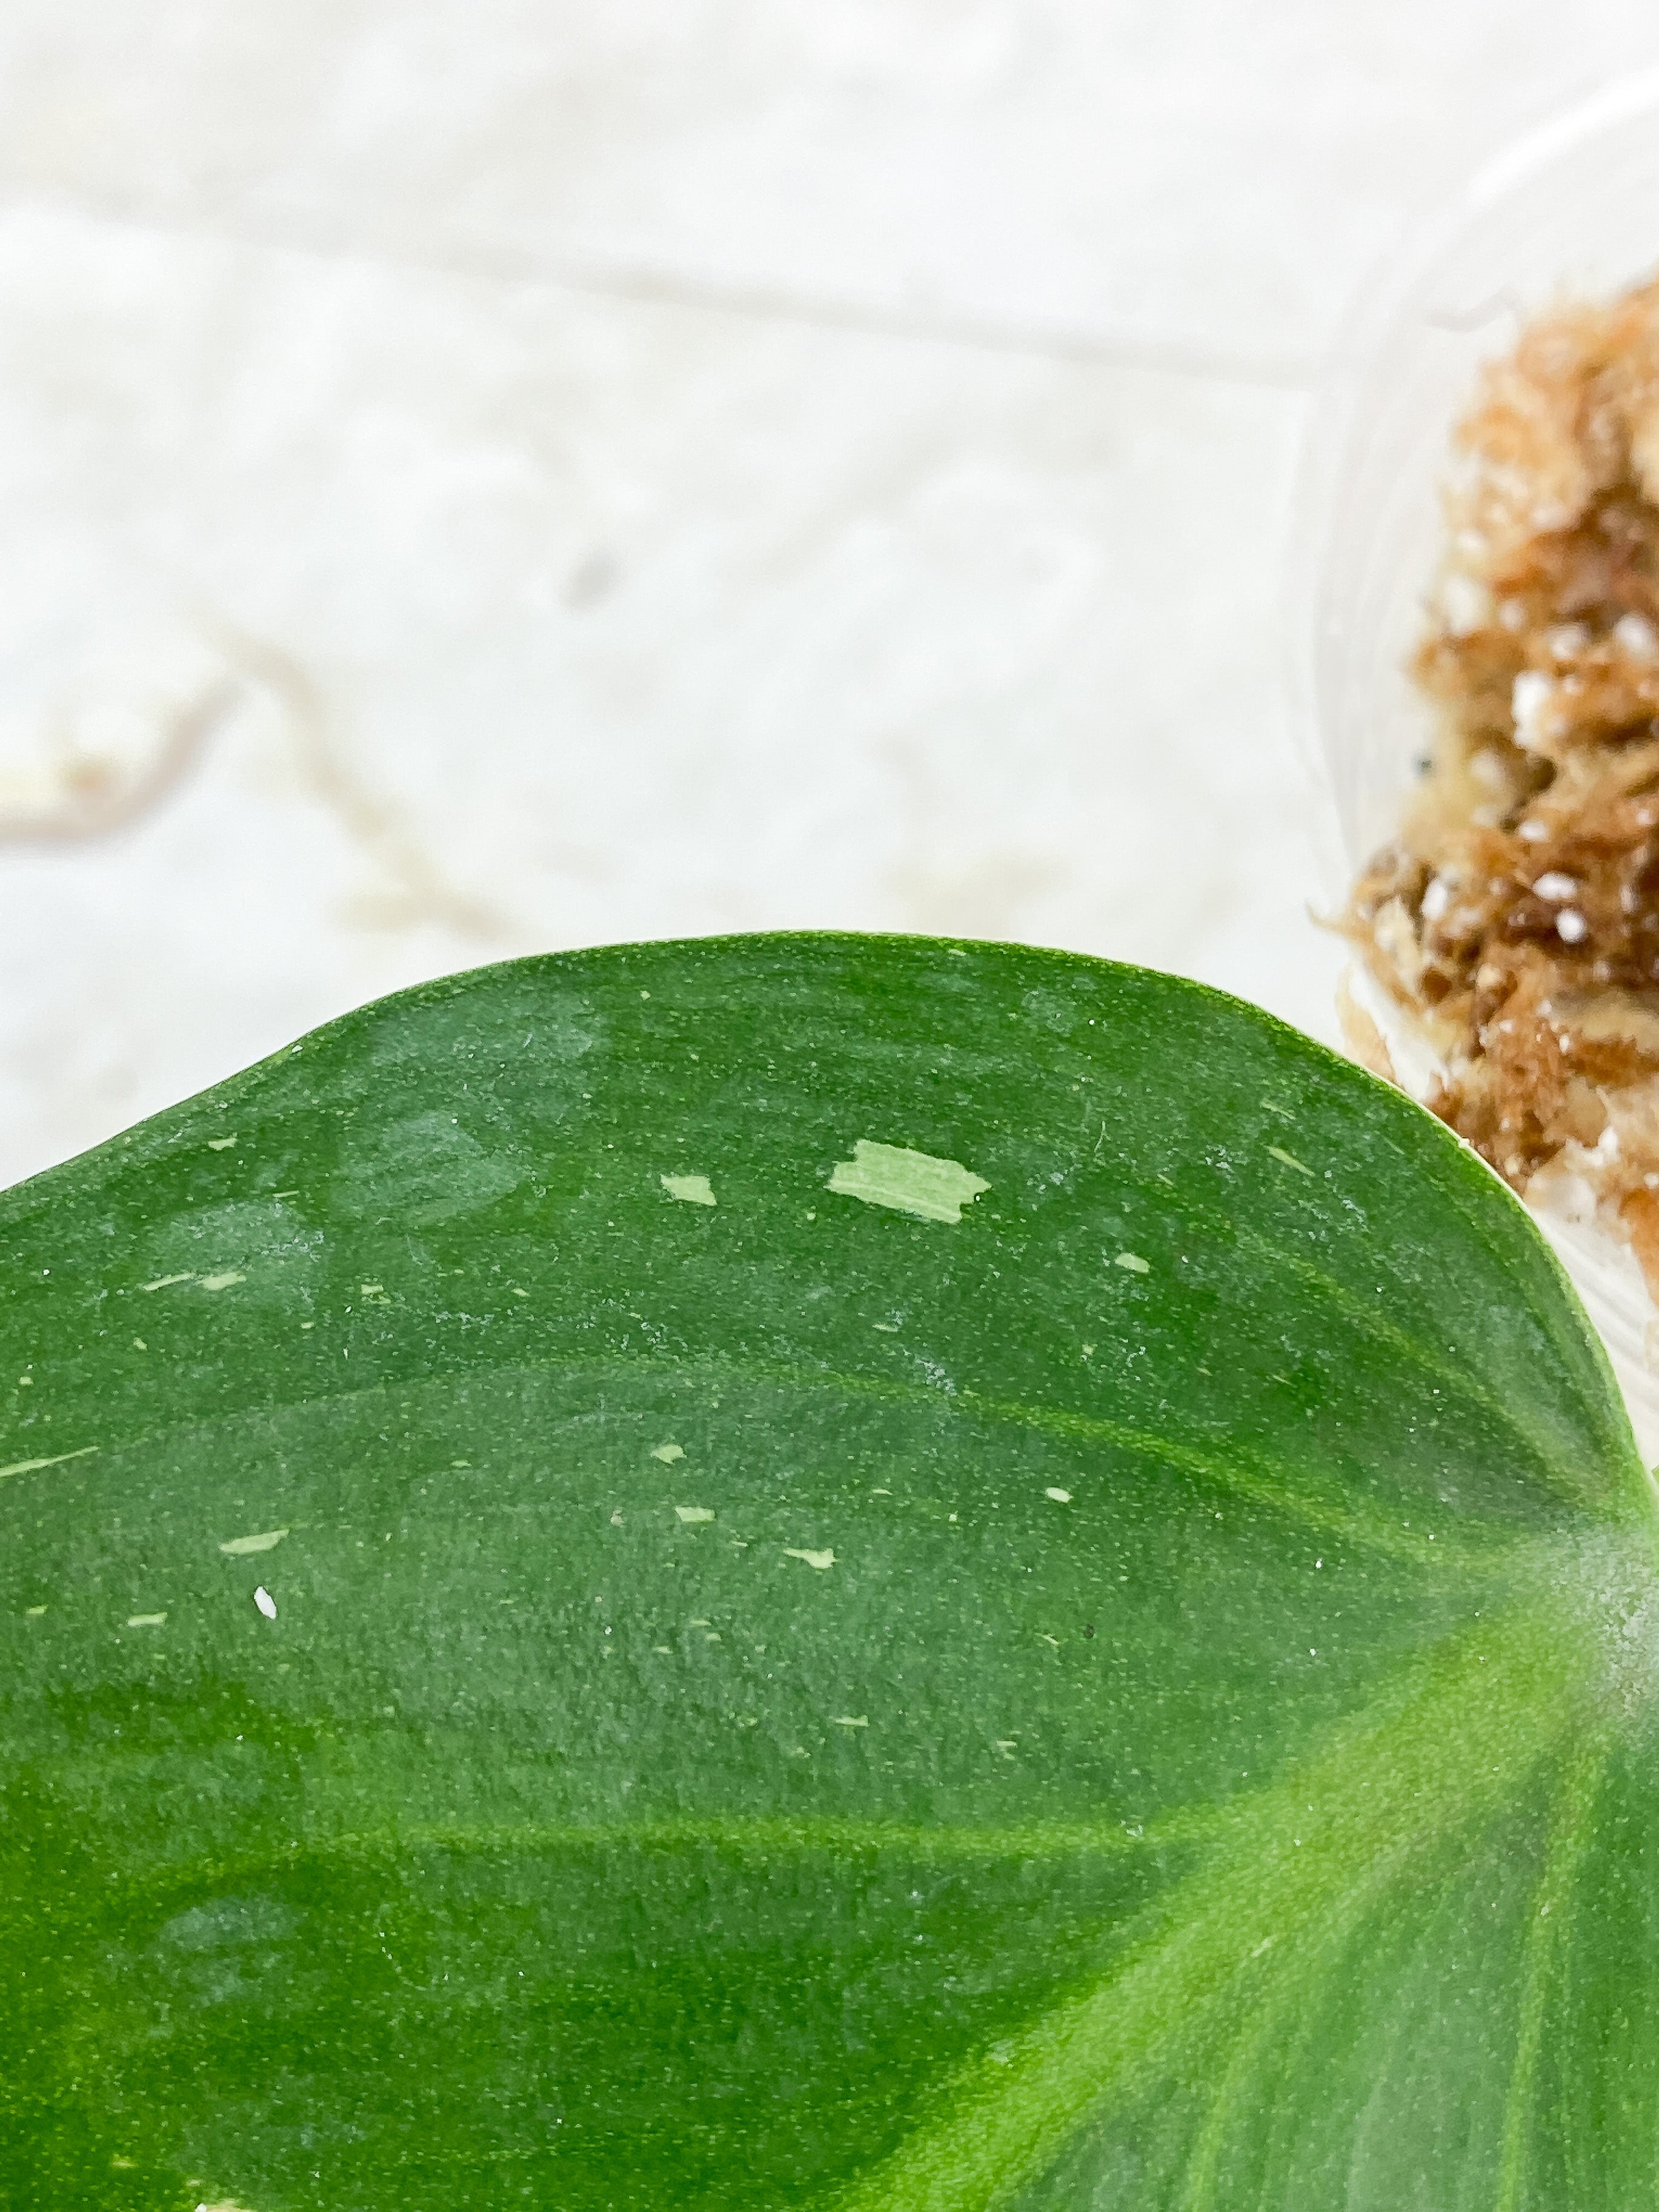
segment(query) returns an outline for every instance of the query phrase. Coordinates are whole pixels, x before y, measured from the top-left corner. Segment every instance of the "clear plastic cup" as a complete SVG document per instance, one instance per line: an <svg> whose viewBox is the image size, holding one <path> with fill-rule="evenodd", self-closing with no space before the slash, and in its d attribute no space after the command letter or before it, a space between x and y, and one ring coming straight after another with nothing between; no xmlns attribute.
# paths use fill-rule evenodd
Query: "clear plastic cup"
<svg viewBox="0 0 1659 2212"><path fill-rule="evenodd" d="M1449 204L1414 234L1358 301L1340 333L1311 411L1302 466L1291 575L1292 679L1302 742L1332 801L1328 868L1334 902L1352 872L1396 830L1431 725L1405 672L1444 550L1440 488L1449 470L1452 428L1473 397L1480 365L1511 349L1522 323L1561 297L1606 298L1659 270L1659 70L1649 70L1603 89L1486 162ZM1594 1224L1570 1193L1541 1220L1607 1346L1646 1458L1659 1458L1659 1318L1628 1249Z"/></svg>

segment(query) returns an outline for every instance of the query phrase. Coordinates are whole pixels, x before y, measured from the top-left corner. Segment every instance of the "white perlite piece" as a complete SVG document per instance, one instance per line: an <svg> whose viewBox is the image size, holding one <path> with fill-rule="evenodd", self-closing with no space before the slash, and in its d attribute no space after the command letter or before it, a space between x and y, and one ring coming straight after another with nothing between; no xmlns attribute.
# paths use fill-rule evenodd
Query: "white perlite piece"
<svg viewBox="0 0 1659 2212"><path fill-rule="evenodd" d="M716 1206L717 1201L708 1178L702 1175L674 1175L662 1174L659 1181L668 1195L673 1200L709 1206Z"/></svg>
<svg viewBox="0 0 1659 2212"><path fill-rule="evenodd" d="M1465 573L1454 571L1444 577L1441 587L1441 607L1449 632L1457 638L1471 635L1492 618L1492 601L1490 588L1481 580Z"/></svg>
<svg viewBox="0 0 1659 2212"><path fill-rule="evenodd" d="M1524 749L1537 750L1547 732L1545 723L1546 713L1553 699L1553 688L1548 677L1537 671L1525 671L1514 678L1510 702L1516 744Z"/></svg>
<svg viewBox="0 0 1659 2212"><path fill-rule="evenodd" d="M257 1587L253 1595L256 1607L262 1615L268 1620L273 1620L277 1616L276 1602L267 1589L262 1585Z"/></svg>
<svg viewBox="0 0 1659 2212"><path fill-rule="evenodd" d="M862 1139L855 1143L853 1159L837 1163L827 1183L830 1191L937 1222L957 1224L961 1219L962 1208L991 1187L988 1182L955 1161Z"/></svg>

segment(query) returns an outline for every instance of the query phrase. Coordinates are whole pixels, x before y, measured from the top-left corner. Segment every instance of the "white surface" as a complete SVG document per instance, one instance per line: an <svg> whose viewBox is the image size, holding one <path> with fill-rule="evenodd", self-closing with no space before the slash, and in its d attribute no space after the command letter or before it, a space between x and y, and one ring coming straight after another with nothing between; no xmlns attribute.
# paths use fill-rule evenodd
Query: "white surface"
<svg viewBox="0 0 1659 2212"><path fill-rule="evenodd" d="M427 974L536 947L786 923L1004 934L1147 961L1227 984L1326 1035L1336 950L1306 919L1317 883L1280 686L1279 572L1304 396L1340 305L1397 224L1497 140L1610 70L1659 57L1659 32L1626 0L1576 26L1564 67L1559 11L1525 4L1053 0L945 7L916 0L348 5L14 1L0 21L0 1181L59 1158L366 997Z"/></svg>

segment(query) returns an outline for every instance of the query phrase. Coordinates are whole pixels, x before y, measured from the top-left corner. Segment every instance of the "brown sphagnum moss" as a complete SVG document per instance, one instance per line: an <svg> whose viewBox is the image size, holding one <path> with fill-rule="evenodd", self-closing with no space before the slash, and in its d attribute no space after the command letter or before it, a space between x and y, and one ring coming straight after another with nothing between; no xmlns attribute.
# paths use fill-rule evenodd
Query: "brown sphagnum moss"
<svg viewBox="0 0 1659 2212"><path fill-rule="evenodd" d="M1473 409L1459 427L1447 502L1449 549L1413 674L1437 713L1428 768L1398 836L1359 876L1343 925L1380 988L1432 1046L1441 1071L1426 1102L1522 1193L1562 1168L1584 1175L1608 1224L1626 1234L1659 1298L1659 280L1603 307L1564 306L1532 324L1512 355L1486 370Z"/></svg>

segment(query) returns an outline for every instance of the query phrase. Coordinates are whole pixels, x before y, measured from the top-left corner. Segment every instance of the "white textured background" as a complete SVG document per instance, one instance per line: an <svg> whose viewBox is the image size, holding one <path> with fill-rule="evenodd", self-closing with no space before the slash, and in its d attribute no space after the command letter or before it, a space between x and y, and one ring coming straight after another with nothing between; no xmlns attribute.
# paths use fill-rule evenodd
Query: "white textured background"
<svg viewBox="0 0 1659 2212"><path fill-rule="evenodd" d="M1151 962L1230 986L1325 1034L1336 955L1305 915L1318 884L1284 695L1281 592L1298 431L1341 305L1400 227L1496 143L1610 75L1659 57L1659 22L1632 0L1563 15L1524 0L9 0L0 37L0 1182L65 1156L365 998L427 975L533 948L769 925L843 925L1006 935Z"/></svg>

